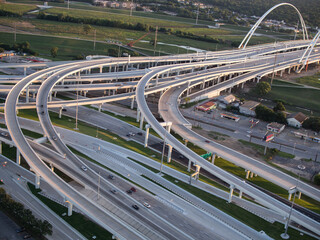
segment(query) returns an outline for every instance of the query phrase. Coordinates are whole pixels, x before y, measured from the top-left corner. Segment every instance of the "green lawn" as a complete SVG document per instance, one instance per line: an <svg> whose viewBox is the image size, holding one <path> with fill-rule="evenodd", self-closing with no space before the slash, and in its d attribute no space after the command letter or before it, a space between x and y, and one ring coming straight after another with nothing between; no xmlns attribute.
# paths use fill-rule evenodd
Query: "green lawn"
<svg viewBox="0 0 320 240"><path fill-rule="evenodd" d="M311 86L318 88L320 88L320 72L319 72L312 76L309 76L301 77L295 80L298 82L298 83L306 85Z"/></svg>
<svg viewBox="0 0 320 240"><path fill-rule="evenodd" d="M16 4L10 4L0 3L0 10L3 10L15 13L21 15L27 12L37 9L37 6L35 5Z"/></svg>
<svg viewBox="0 0 320 240"><path fill-rule="evenodd" d="M58 215L65 221L68 223L88 239L92 239L93 236L96 236L97 239L112 239L112 234L100 226L83 215L75 212L73 212L72 216L62 216L63 213L67 213L67 208L43 196L38 193L42 190L39 190L35 189L34 185L28 183L29 188L33 194L52 210Z"/></svg>

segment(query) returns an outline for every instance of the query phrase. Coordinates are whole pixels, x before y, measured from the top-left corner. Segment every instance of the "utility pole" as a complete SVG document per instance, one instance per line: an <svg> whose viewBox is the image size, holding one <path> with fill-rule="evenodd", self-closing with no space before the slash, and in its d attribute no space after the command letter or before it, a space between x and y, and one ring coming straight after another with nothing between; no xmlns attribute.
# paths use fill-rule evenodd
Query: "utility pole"
<svg viewBox="0 0 320 240"><path fill-rule="evenodd" d="M277 58L277 54L276 52L275 56L273 68L272 78L271 79L270 86L272 89L272 85L275 74L275 67Z"/></svg>
<svg viewBox="0 0 320 240"><path fill-rule="evenodd" d="M94 49L95 51L96 43L96 29L94 29Z"/></svg>
<svg viewBox="0 0 320 240"><path fill-rule="evenodd" d="M155 53L157 42L157 36L158 30L158 26L156 26L155 38L154 43L154 55L155 57Z"/></svg>
<svg viewBox="0 0 320 240"><path fill-rule="evenodd" d="M198 3L198 7L196 19L196 26L198 23L199 11L200 3Z"/></svg>
<svg viewBox="0 0 320 240"><path fill-rule="evenodd" d="M14 44L16 41L16 21L14 24Z"/></svg>

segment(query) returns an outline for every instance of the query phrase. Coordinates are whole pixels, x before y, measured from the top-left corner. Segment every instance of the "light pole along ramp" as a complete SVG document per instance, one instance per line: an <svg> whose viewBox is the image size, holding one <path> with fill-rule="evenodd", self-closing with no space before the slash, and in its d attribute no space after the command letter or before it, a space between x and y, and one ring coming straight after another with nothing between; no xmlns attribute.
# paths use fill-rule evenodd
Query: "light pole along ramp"
<svg viewBox="0 0 320 240"><path fill-rule="evenodd" d="M137 103L142 115L143 115L146 120L159 135L163 138L166 136L166 142L172 146L188 158L193 162L199 165L206 170L224 181L235 186L238 189L248 194L267 207L276 210L284 215L289 212L289 207L266 194L258 190L252 186L246 183L240 179L210 163L204 159L188 148L174 137L170 134L166 134L166 129L161 126L157 120L153 115L148 107L144 96L145 94L145 87L148 82L154 77L164 71L168 71L168 67L164 67L153 71L145 75L140 81L137 87L136 94ZM292 215L292 220L304 226L308 226L309 229L318 234L320 234L320 224L312 219L309 218L299 212L295 211Z"/></svg>
<svg viewBox="0 0 320 240"><path fill-rule="evenodd" d="M62 195L66 197L69 201L76 205L80 210L100 225L121 239L146 239L134 230L129 228L120 220L110 217L103 208L95 205L87 198L80 194L73 188L66 183L46 166L46 165L35 152L28 143L20 128L16 114L16 107L20 93L34 80L40 79L40 78L57 70L62 67L53 67L55 68L46 69L31 75L23 79L12 89L7 97L5 108L5 118L7 127L12 139L21 153L35 173L39 175L43 178L55 189Z"/></svg>

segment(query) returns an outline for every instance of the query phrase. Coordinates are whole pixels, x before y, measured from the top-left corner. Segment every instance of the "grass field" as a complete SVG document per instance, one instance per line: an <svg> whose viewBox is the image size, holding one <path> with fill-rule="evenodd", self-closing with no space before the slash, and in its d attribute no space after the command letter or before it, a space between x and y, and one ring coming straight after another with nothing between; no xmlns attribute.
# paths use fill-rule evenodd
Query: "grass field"
<svg viewBox="0 0 320 240"><path fill-rule="evenodd" d="M299 77L301 78L296 79L297 83L303 84L305 85L312 86L318 88L320 88L320 72L316 73L315 75L311 76Z"/></svg>
<svg viewBox="0 0 320 240"><path fill-rule="evenodd" d="M27 12L37 9L37 6L35 5L31 5L17 4L8 4L0 3L0 10L10 11L11 12L21 15Z"/></svg>

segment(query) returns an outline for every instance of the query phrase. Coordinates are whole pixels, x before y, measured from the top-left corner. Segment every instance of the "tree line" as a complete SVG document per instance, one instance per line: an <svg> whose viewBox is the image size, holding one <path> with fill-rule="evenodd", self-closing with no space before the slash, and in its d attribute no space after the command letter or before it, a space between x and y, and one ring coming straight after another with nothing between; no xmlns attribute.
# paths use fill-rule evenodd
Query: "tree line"
<svg viewBox="0 0 320 240"><path fill-rule="evenodd" d="M27 231L28 231L34 235L42 239L44 239L44 235L52 235L52 226L49 222L45 220L43 221L39 219L36 218L33 214L31 210L27 209L25 209L24 205L20 203L13 200L11 196L7 194L5 190L2 188L0 188L0 209L12 218L20 225L27 229Z"/></svg>

